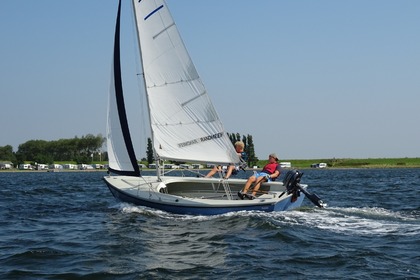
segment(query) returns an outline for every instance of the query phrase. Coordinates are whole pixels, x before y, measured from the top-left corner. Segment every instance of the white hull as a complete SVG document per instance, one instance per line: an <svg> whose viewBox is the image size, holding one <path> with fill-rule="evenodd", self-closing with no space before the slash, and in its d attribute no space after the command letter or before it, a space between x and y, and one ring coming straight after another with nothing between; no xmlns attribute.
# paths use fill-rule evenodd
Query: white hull
<svg viewBox="0 0 420 280"><path fill-rule="evenodd" d="M242 179L234 179L224 180L211 178L177 177L163 176L160 183L156 176L144 176L140 177L126 176L108 176L103 178L114 196L119 200L166 211L179 214L189 214L208 215L221 214L236 211L252 210L269 212L290 210L300 206L304 198L304 194L300 194L292 203L292 194L287 194L282 182L277 182L263 183L261 187L261 191L254 200L242 200L237 196L237 192L242 189L245 184L246 180ZM301 187L306 188L306 184Z"/></svg>

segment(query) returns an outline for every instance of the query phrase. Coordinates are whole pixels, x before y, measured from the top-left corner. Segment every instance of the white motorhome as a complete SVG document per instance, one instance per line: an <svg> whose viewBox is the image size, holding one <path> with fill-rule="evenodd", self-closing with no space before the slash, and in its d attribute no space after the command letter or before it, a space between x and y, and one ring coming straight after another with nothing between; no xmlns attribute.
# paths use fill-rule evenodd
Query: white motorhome
<svg viewBox="0 0 420 280"><path fill-rule="evenodd" d="M327 163L315 163L310 165L312 166L310 167L315 168L325 168L327 167Z"/></svg>
<svg viewBox="0 0 420 280"><path fill-rule="evenodd" d="M0 163L0 169L12 169L12 164L10 163Z"/></svg>
<svg viewBox="0 0 420 280"><path fill-rule="evenodd" d="M32 170L32 165L30 164L19 164L19 169L22 170Z"/></svg>
<svg viewBox="0 0 420 280"><path fill-rule="evenodd" d="M73 170L77 170L78 169L76 164L64 164L63 167L65 169Z"/></svg>
<svg viewBox="0 0 420 280"><path fill-rule="evenodd" d="M188 164L181 164L178 166L182 169L192 169L192 166Z"/></svg>
<svg viewBox="0 0 420 280"><path fill-rule="evenodd" d="M327 164L325 163L319 163L318 166L318 168L326 168L327 166Z"/></svg>
<svg viewBox="0 0 420 280"><path fill-rule="evenodd" d="M37 170L47 170L49 166L46 164L37 164L36 167Z"/></svg>
<svg viewBox="0 0 420 280"><path fill-rule="evenodd" d="M291 168L291 162L280 162L280 167L283 168Z"/></svg>
<svg viewBox="0 0 420 280"><path fill-rule="evenodd" d="M49 169L63 169L63 166L59 164L50 164L49 167Z"/></svg>

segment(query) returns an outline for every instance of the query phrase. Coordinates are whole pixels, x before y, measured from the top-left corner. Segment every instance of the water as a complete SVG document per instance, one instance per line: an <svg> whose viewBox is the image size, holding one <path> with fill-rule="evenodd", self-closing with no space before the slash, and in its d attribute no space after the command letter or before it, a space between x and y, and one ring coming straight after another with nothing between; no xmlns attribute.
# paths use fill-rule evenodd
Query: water
<svg viewBox="0 0 420 280"><path fill-rule="evenodd" d="M242 212L210 217L177 215L117 202L101 180L105 172L19 173L0 172L0 279L256 279L420 279L420 169L357 169L353 170L306 170L302 182L310 184L310 192L315 192L329 205L324 209L317 208L306 198L303 207L295 211L274 213Z"/></svg>

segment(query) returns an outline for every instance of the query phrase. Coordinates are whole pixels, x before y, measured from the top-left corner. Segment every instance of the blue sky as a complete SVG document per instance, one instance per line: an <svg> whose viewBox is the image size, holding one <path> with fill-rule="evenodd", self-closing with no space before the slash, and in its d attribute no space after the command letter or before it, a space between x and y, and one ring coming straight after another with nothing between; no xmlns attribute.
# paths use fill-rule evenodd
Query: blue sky
<svg viewBox="0 0 420 280"><path fill-rule="evenodd" d="M169 0L168 4L195 65L203 80L227 131L253 135L257 157L264 159L270 152L276 152L282 159L334 158L420 157L420 151L420 38L420 1L357 0L353 1L239 0L221 1ZM105 134L106 112L117 1L91 0L58 1L54 0L24 1L1 1L0 6L0 113L0 146L11 145L17 150L18 145L33 139L54 140L90 134ZM138 71L140 65L132 61L135 49L134 30L130 25L132 17L127 8L130 1L124 1L124 62L129 70ZM140 115L133 106L142 100L137 92L129 101L130 126L137 129L141 127ZM125 94L135 92L140 83L134 73L125 77ZM132 138L140 145L147 141L143 133L135 133ZM144 157L144 148L137 149L138 158Z"/></svg>

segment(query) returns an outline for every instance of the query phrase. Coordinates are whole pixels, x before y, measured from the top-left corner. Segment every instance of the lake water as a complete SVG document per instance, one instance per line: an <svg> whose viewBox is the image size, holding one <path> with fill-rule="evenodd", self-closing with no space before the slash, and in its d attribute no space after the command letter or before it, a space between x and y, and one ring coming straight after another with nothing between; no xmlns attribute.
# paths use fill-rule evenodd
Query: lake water
<svg viewBox="0 0 420 280"><path fill-rule="evenodd" d="M309 184L309 190L318 194L328 206L320 210L306 198L302 208L288 212L269 213L253 212L240 212L217 216L188 216L176 215L119 202L114 199L102 180L106 172L64 172L60 173L32 172L0 173L0 279L257 279L420 279L420 169L365 169L343 170L305 170L302 182ZM250 174L240 172L240 176L246 177Z"/></svg>

